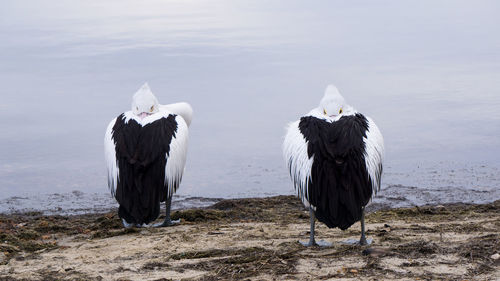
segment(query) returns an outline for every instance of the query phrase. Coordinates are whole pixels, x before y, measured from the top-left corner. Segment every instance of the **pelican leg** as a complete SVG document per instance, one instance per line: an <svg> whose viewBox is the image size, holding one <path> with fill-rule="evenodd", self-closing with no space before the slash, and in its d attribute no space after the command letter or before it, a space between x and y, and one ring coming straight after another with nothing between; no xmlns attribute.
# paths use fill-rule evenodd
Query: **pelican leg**
<svg viewBox="0 0 500 281"><path fill-rule="evenodd" d="M361 223L361 235L360 239L359 244L363 246L364 245L368 245L372 243L371 239L367 240L365 234L365 225L364 221L365 213L364 207L362 208Z"/></svg>
<svg viewBox="0 0 500 281"><path fill-rule="evenodd" d="M362 211L360 223L361 223L361 236L359 241L354 239L349 239L342 242L343 244L356 245L360 245L362 246L369 245L371 244L373 240L371 238L367 239L365 235L365 221L364 223L365 212L364 207L362 207Z"/></svg>
<svg viewBox="0 0 500 281"><path fill-rule="evenodd" d="M171 203L172 197L169 197L166 201L166 216L164 222L155 224L154 223L153 227L166 227L175 225L180 223L180 219L178 220L171 220L170 214L171 210Z"/></svg>
<svg viewBox="0 0 500 281"><path fill-rule="evenodd" d="M310 211L310 237L309 242L298 241L302 244L302 245L308 247L312 246L316 244L314 236L315 236L315 215L313 210L310 206L309 213Z"/></svg>
<svg viewBox="0 0 500 281"><path fill-rule="evenodd" d="M317 242L315 240L315 220L316 220L314 211L311 206L309 210L310 214L310 238L308 242L299 241L299 243L306 247L315 246L327 247L331 246L331 243L321 240Z"/></svg>

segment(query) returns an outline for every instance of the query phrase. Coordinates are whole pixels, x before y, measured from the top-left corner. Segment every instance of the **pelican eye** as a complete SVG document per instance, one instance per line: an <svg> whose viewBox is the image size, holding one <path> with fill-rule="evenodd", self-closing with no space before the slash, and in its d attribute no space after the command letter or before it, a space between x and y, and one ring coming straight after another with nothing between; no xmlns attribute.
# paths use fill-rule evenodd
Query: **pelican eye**
<svg viewBox="0 0 500 281"><path fill-rule="evenodd" d="M153 112L154 108L154 104L152 107L151 105L150 112Z"/></svg>
<svg viewBox="0 0 500 281"><path fill-rule="evenodd" d="M323 109L324 116L325 115L327 115L327 113L326 109Z"/></svg>
<svg viewBox="0 0 500 281"><path fill-rule="evenodd" d="M343 110L344 109L340 108L339 113L340 114L342 114Z"/></svg>

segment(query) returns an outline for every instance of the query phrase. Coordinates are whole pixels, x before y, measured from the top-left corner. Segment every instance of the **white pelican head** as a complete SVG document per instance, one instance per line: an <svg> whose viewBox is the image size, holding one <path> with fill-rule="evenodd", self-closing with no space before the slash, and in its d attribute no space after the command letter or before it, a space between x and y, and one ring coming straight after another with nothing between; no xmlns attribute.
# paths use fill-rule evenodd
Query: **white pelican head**
<svg viewBox="0 0 500 281"><path fill-rule="evenodd" d="M345 100L338 90L335 85L328 85L325 91L325 94L320 102L319 109L324 115L331 118L335 118L340 115L344 115L352 112L352 108L345 102Z"/></svg>
<svg viewBox="0 0 500 281"><path fill-rule="evenodd" d="M148 83L146 83L134 94L132 102L132 112L136 115L142 119L146 117L159 111L159 103L157 99L153 94L150 89Z"/></svg>

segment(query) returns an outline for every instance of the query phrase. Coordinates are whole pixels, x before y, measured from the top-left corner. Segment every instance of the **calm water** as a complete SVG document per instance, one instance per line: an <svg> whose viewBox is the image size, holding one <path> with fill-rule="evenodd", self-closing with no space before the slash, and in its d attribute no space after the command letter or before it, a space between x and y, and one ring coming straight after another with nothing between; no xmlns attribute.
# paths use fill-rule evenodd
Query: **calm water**
<svg viewBox="0 0 500 281"><path fill-rule="evenodd" d="M500 199L500 32L499 4L495 1L376 1L313 1L278 0L274 1L215 1L189 0L167 1L88 1L74 5L71 1L55 0L45 2L6 0L0 6L0 212L32 208L57 212L105 209L116 204L108 194L103 155L103 135L108 122L120 113L129 109L132 94L147 80L161 103L184 101L192 103L195 114L190 133L190 144L186 172L175 204L201 206L213 202L203 198L251 197L294 193L280 152L285 125L317 105L327 84L335 83L350 104L375 120L382 131L386 144L386 161L382 192L375 201L393 206L461 201L482 202Z"/></svg>

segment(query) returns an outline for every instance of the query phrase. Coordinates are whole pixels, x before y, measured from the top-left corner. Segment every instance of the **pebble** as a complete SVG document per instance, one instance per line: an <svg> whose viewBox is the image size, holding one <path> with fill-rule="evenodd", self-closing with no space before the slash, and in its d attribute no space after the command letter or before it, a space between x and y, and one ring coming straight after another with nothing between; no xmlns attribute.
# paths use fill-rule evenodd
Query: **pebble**
<svg viewBox="0 0 500 281"><path fill-rule="evenodd" d="M364 250L363 249L362 254L366 256L379 257L389 255L390 253L388 250L376 248L368 248Z"/></svg>
<svg viewBox="0 0 500 281"><path fill-rule="evenodd" d="M490 257L495 260L496 260L500 258L500 254L498 253L494 254Z"/></svg>

